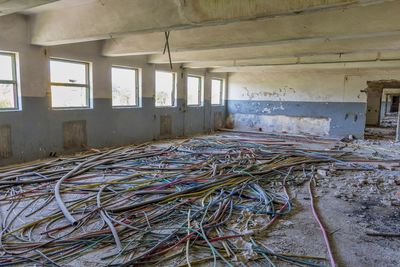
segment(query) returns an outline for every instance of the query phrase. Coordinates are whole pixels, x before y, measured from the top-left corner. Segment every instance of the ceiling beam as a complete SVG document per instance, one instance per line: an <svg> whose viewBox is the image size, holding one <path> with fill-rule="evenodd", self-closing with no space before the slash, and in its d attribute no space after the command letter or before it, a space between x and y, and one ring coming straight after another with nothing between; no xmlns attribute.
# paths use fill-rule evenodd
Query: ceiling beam
<svg viewBox="0 0 400 267"><path fill-rule="evenodd" d="M0 16L6 15L18 12L31 8L47 4L49 3L59 1L57 0L0 0Z"/></svg>
<svg viewBox="0 0 400 267"><path fill-rule="evenodd" d="M331 63L362 62L383 61L400 60L400 51L389 51L388 54L381 52L373 52L341 54L319 54L296 57L268 58L264 58L233 60L217 61L195 62L182 64L186 68L206 68L213 67L211 68L230 67L257 66L268 66L291 65L312 64Z"/></svg>
<svg viewBox="0 0 400 267"><path fill-rule="evenodd" d="M391 0L268 0L243 0L239 1L233 0L135 0L101 0L63 9L46 11L32 16L32 44L43 45L54 45L112 38L129 33L160 32L211 25L220 25L247 20L255 20L279 16L296 15L300 13L315 12L323 10L386 2Z"/></svg>
<svg viewBox="0 0 400 267"><path fill-rule="evenodd" d="M300 41L308 42L341 39L348 39L389 34L396 32L399 33L400 17L397 13L400 8L400 1L350 8L342 10L330 10L322 12L310 13L286 17L279 17L254 21L249 21L231 24L188 29L171 32L169 40L171 51L176 52L217 49L275 44L282 44ZM106 41L102 53L107 56L117 56L151 54L162 53L165 41L164 33L151 33L147 34L130 35Z"/></svg>
<svg viewBox="0 0 400 267"><path fill-rule="evenodd" d="M247 72L268 71L272 71L276 72L283 71L310 70L329 70L360 69L394 69L392 68L400 69L400 59L395 59L393 60L371 60L350 62L325 62L295 63L276 65L256 65L228 67L218 67L209 69L210 72L219 72L223 73L234 72Z"/></svg>
<svg viewBox="0 0 400 267"><path fill-rule="evenodd" d="M331 39L317 38L306 40L294 40L283 42L274 43L269 45L218 49L193 51L179 52L172 52L172 59L174 63L202 62L213 61L242 60L248 59L267 58L271 59L289 57L297 57L308 56L318 54L346 54L358 52L385 52L385 54L400 49L400 31L388 34L378 33L368 36L353 36L349 39L341 38ZM167 55L158 54L148 56L148 62L155 64L164 64L170 62Z"/></svg>

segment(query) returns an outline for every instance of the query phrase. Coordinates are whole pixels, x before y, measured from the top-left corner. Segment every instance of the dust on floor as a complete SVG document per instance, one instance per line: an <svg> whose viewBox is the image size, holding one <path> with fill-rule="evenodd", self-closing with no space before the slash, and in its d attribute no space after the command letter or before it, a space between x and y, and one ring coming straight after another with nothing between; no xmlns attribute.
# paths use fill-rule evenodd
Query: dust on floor
<svg viewBox="0 0 400 267"><path fill-rule="evenodd" d="M400 266L399 252L400 248L400 237L386 237L370 235L376 233L400 233L399 221L400 217L400 157L398 144L384 141L362 141L356 140L350 143L335 142L331 140L317 140L306 138L288 138L276 138L280 143L312 151L319 151L319 155L330 155L328 152L333 150L345 154L350 152L356 163L347 167L352 170L346 170L340 162L331 161L325 164L318 164L317 169L311 171L316 182L314 191L316 195L318 211L329 234L330 242L334 249L334 256L338 266ZM326 247L319 228L310 210L310 197L308 187L310 170L304 169L305 175L298 175L288 182L288 190L293 208L288 214L279 217L274 225L262 232L262 236L257 237L260 246L268 249L271 263L254 253L256 246L247 238L231 239L228 244L233 248L245 247L243 251L238 250L234 252L241 257L235 259L227 257L234 266L297 266L302 263L286 262L282 256L298 255L302 260L313 259L315 266L327 266L329 262L316 259L327 258ZM100 259L106 255L116 255L115 245L111 236L107 238L109 245L98 249L67 262L59 263L63 266L107 266L107 262ZM266 223L261 220L264 215L257 216L245 210L235 217L237 226L243 227L243 220L248 220L250 228ZM19 213L25 212L21 201L19 208L15 208L10 214L10 219L15 215L17 227L26 224L26 218L17 218ZM164 260L163 265L186 265L185 246L184 245L177 261ZM263 140L271 140L272 136L254 135L241 135L248 141L253 140L255 148ZM101 221L95 221L84 229L79 229L81 234L100 229L108 229ZM57 203L53 203L35 215L36 219L58 211ZM4 234L9 235L9 231L4 232L8 221L4 224L4 216L2 216L2 238L3 245L12 246L12 243L4 242ZM271 182L266 190L282 190L282 182ZM45 266L56 266L57 262L50 261L45 254L41 259L41 264ZM203 257L210 257L204 251L204 247L192 248L192 254L198 253ZM190 265L213 266L213 256L207 261L197 263L193 261ZM94 179L99 183L115 179L111 176L105 177L100 176ZM234 134L223 134L216 137L222 140L238 137ZM10 206L4 205L3 198L2 214L8 214ZM9 254L3 250L0 260L8 259ZM38 262L21 264L25 266L41 266ZM62 219L56 226L62 227L68 223ZM8 262L3 261L4 266L13 266L13 259ZM165 149L172 143L166 143L156 146ZM219 266L228 265L217 257ZM19 193L20 188L14 187L13 195ZM241 160L247 164L245 150ZM217 247L221 253L227 249L222 247ZM100 168L106 175L109 170ZM22 258L30 252L19 254ZM191 224L200 223L194 219ZM123 262L116 262L116 266L123 264ZM146 265L159 265L159 262ZM275 255L281 255L279 261ZM372 166L367 171L365 166ZM77 195L68 197L75 199ZM122 206L127 203L120 202ZM321 153L325 150L326 154Z"/></svg>

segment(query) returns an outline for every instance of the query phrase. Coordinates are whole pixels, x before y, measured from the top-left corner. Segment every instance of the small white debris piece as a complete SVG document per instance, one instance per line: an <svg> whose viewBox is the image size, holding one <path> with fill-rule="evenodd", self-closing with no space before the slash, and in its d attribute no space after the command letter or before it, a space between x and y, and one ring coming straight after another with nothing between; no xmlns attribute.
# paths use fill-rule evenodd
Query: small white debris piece
<svg viewBox="0 0 400 267"><path fill-rule="evenodd" d="M328 173L327 171L322 169L318 169L317 172L317 174L321 177L327 177Z"/></svg>

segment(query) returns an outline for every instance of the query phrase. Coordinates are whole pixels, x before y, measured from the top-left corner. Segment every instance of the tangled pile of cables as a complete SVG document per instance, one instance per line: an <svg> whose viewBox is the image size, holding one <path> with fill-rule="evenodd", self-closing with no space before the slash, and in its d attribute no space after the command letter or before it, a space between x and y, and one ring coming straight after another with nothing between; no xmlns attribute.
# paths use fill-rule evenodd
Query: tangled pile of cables
<svg viewBox="0 0 400 267"><path fill-rule="evenodd" d="M272 251L260 241L273 223L291 211L292 203L285 186L295 179L308 176L316 165L334 162L349 169L349 164L343 152L302 149L293 142L271 138L260 138L231 134L181 140L166 144L147 144L125 147L0 169L0 197L1 221L0 244L0 266L39 264L46 266L59 266L82 257L96 255L96 259L108 266L156 265L169 263L175 266L202 263L222 263L228 266L254 261L266 262L272 266L279 260L302 266L324 266L326 260L322 258L278 253Z"/></svg>

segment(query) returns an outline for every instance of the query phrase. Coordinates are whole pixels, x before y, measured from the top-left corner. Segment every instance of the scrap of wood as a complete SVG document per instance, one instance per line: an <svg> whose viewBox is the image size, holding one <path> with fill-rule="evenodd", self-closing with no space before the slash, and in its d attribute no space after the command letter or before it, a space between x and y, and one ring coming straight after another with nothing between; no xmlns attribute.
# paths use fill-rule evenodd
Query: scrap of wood
<svg viewBox="0 0 400 267"><path fill-rule="evenodd" d="M372 236L391 237L400 237L400 233L390 232L366 232L367 235Z"/></svg>

